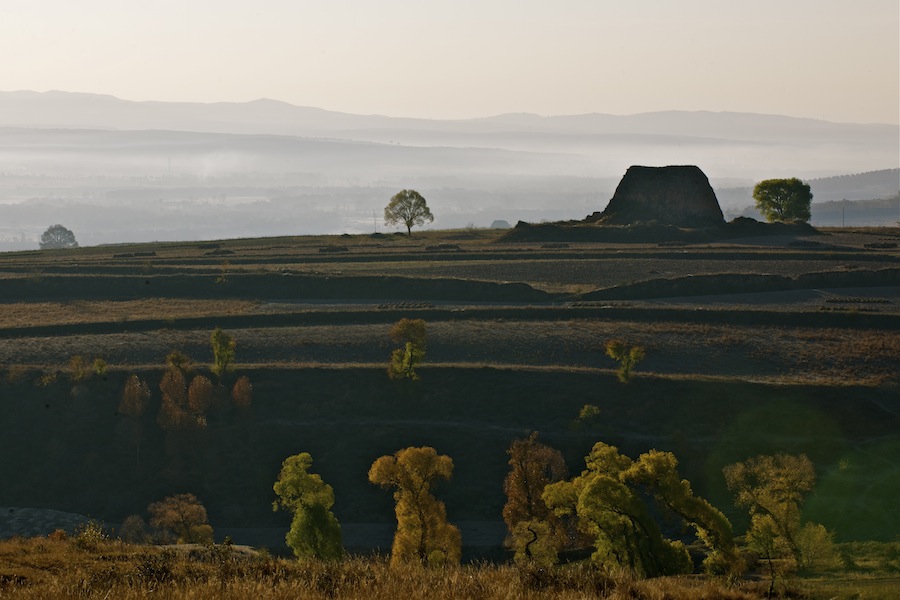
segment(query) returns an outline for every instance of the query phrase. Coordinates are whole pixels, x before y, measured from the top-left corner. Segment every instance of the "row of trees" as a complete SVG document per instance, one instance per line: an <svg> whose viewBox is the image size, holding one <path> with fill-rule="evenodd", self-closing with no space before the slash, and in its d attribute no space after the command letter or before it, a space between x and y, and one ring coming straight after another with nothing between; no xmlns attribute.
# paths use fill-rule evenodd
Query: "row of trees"
<svg viewBox="0 0 900 600"><path fill-rule="evenodd" d="M536 433L513 442L508 450L510 470L503 484L507 500L502 513L509 532L507 543L515 551L515 561L549 566L555 564L562 550L593 546L592 561L610 571L623 569L640 578L690 573L694 566L682 540L669 537L674 519L706 547L705 570L711 574L734 577L746 570L745 559L737 547L731 524L722 512L694 493L689 482L678 474L678 462L672 453L652 450L632 459L608 444L599 441L585 458L585 469L570 480L561 452L540 442ZM816 481L812 464L806 456L777 455L752 458L726 467L724 473L737 505L748 509L751 519L746 544L768 562L774 588L776 559L793 560L795 567L808 568L830 551L832 535L819 524L801 523L800 507ZM390 562L439 566L460 561L461 537L459 529L448 522L445 505L431 493L437 480L452 478L453 460L430 447L410 447L376 459L368 472L369 482L393 491L397 524ZM297 556L337 560L342 555L340 527L332 511L334 491L318 474L311 473L312 456L302 453L285 460L273 488L278 498L272 508L292 511L293 521L285 540Z"/></svg>
<svg viewBox="0 0 900 600"><path fill-rule="evenodd" d="M203 374L195 373L193 361L179 351L172 351L166 358L166 368L159 383L161 398L155 422L167 435L173 453L180 454L181 446L178 442L181 438L190 438L192 433L207 428L210 413L222 410L230 400L233 407L240 411L249 411L253 401L253 387L248 376L240 376L228 389L226 375L233 370L236 347L235 339L217 327L211 334L210 341L214 359L209 371L217 377L215 382ZM123 388L117 412L124 420L123 425L127 430L127 437L135 448L136 464L140 467L140 452L144 436L144 416L150 407L152 392L150 385L135 373L127 378Z"/></svg>

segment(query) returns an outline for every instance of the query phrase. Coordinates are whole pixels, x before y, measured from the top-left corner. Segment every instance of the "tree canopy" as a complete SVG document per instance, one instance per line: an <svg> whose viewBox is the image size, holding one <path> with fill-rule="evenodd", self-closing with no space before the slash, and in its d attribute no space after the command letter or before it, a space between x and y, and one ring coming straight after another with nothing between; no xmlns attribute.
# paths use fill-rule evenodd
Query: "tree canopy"
<svg viewBox="0 0 900 600"><path fill-rule="evenodd" d="M408 235L411 236L411 226L421 226L428 222L433 222L434 218L424 198L417 191L404 189L393 196L384 210L385 225L393 225L402 224L407 227Z"/></svg>
<svg viewBox="0 0 900 600"><path fill-rule="evenodd" d="M566 539L564 527L561 521L548 507L541 496L547 484L566 479L567 469L561 452L538 441L538 434L534 431L527 438L514 440L508 450L510 470L504 481L504 491L508 499L501 513L510 533L509 542L515 552L516 562L535 562L546 565L554 564L557 559L558 551L564 544Z"/></svg>
<svg viewBox="0 0 900 600"><path fill-rule="evenodd" d="M211 369L220 379L228 372L232 370L235 357L236 347L236 341L228 334L224 332L221 328L217 327L211 335L211 344L214 360Z"/></svg>
<svg viewBox="0 0 900 600"><path fill-rule="evenodd" d="M175 536L179 543L196 543L213 542L213 529L208 523L206 509L194 494L185 493L167 497L161 501L152 504L147 508L151 516L150 525Z"/></svg>
<svg viewBox="0 0 900 600"><path fill-rule="evenodd" d="M458 528L448 523L444 503L436 499L430 491L436 479L451 479L454 461L447 455L438 455L433 447L408 447L393 454L380 457L372 464L368 476L370 482L385 488L394 488L395 512L398 523L392 547L391 564L418 563L427 566L436 566L459 563L461 556L461 537Z"/></svg>
<svg viewBox="0 0 900 600"><path fill-rule="evenodd" d="M414 381L420 379L415 369L424 360L426 344L426 324L424 320L403 318L395 324L390 331L390 337L396 343L400 344L400 348L393 349L387 371L390 379L409 380Z"/></svg>
<svg viewBox="0 0 900 600"><path fill-rule="evenodd" d="M810 558L805 551L805 539L813 535L819 526L812 524L801 525L801 508L806 496L814 490L816 478L813 464L806 455L777 454L773 455L762 455L737 463L726 466L723 470L728 487L735 495L736 506L747 508L752 520L747 537L752 542L756 541L757 550L764 554L771 551L774 556L788 555L794 559L798 567L810 566Z"/></svg>
<svg viewBox="0 0 900 600"><path fill-rule="evenodd" d="M581 530L594 538L595 551L592 557L594 561L608 569L625 568L638 577L653 577L691 572L693 566L683 542L665 538L657 519L667 515L676 517L695 530L698 539L708 547L708 556L704 563L709 571L731 573L740 570L741 562L735 550L731 527L724 515L705 500L694 495L689 482L680 478L674 454L653 450L643 454L635 461L619 453L617 448L598 441L585 460L587 469L570 481L562 481L546 486L543 497L546 503L559 515L576 515Z"/></svg>
<svg viewBox="0 0 900 600"><path fill-rule="evenodd" d="M49 227L42 235L39 243L40 249L68 249L78 247L78 244L72 231L60 224L56 224Z"/></svg>
<svg viewBox="0 0 900 600"><path fill-rule="evenodd" d="M796 178L788 179L771 179L758 182L754 187L753 194L756 203L756 207L769 222L779 221L783 222L796 220L807 221L811 218L810 207L813 195L809 185Z"/></svg>
<svg viewBox="0 0 900 600"><path fill-rule="evenodd" d="M332 560L341 558L343 553L340 527L336 518L331 509L334 503L334 493L332 487L323 481L320 475L307 472L313 462L310 454L305 452L285 458L279 476L273 487L278 498L273 504L273 511L280 508L294 512L291 527L285 538L288 545L297 557L312 557Z"/></svg>

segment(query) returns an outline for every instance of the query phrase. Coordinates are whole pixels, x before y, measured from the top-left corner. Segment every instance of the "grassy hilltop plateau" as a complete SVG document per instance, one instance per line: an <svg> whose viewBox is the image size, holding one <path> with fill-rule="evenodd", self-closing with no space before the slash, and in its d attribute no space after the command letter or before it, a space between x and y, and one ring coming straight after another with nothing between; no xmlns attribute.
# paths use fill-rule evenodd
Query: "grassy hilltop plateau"
<svg viewBox="0 0 900 600"><path fill-rule="evenodd" d="M726 485L722 467L762 454L806 454L815 468L816 484L803 505L803 518L832 531L837 559L828 569L779 572L775 593L814 598L889 598L900 586L900 229L755 228L747 225L720 235L612 226L602 237L576 227L565 235L552 226L361 235L277 238L107 246L0 254L0 537L13 538L0 544L0 597L141 597L155 590L169 597L504 597L756 598L769 592L769 572L743 544L750 519ZM502 514L510 443L533 432L563 454L570 475L579 475L594 444L603 441L633 459L653 449L674 453L680 476L730 520L749 568L736 580L700 577L639 580L587 567L590 548L561 554L563 566L546 569L512 566ZM389 554L396 521L391 493L369 483L366 473L377 458L410 446L430 446L453 459L453 476L434 490L462 534L463 566L439 570L390 569L378 555ZM356 556L339 564L285 559L290 513L272 511L273 485L285 458L303 452L313 456L313 470L332 486L345 549ZM218 546L133 545L115 539L153 503L181 492L195 494L205 506ZM163 414L167 359L178 364L187 384L201 374L211 383L210 400L195 410L190 426L177 426ZM402 318L424 320L427 339L417 381L388 378L392 326ZM645 350L626 383L604 348L613 339ZM218 327L236 342L232 365L214 374L210 335ZM134 374L150 389L145 409L128 415L122 393ZM684 541L698 566L703 557L690 529L662 518L666 536ZM245 377L253 391L236 404L230 391Z"/></svg>

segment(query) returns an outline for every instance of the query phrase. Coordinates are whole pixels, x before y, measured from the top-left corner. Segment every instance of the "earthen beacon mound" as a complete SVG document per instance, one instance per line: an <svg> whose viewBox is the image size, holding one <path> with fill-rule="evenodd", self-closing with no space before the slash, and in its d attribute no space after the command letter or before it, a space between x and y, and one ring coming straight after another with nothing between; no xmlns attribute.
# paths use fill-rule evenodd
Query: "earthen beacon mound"
<svg viewBox="0 0 900 600"><path fill-rule="evenodd" d="M669 166L659 167L631 166L624 175L606 209L588 217L585 221L613 225L626 225L642 223L697 228L717 226L725 223L719 203L706 175L696 166Z"/></svg>

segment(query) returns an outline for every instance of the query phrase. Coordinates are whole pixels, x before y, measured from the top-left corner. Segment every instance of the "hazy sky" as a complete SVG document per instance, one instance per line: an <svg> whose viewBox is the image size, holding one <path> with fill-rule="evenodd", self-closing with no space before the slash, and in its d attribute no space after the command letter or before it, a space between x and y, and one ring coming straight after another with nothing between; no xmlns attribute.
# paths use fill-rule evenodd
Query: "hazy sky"
<svg viewBox="0 0 900 600"><path fill-rule="evenodd" d="M199 101L246 101L262 97L345 112L438 118L465 118L509 112L531 112L547 115L595 112L625 114L668 109L759 112L818 118L834 121L899 123L900 103L900 9L894 0L406 0L0 0L0 90L63 90L110 94L132 100Z"/></svg>

